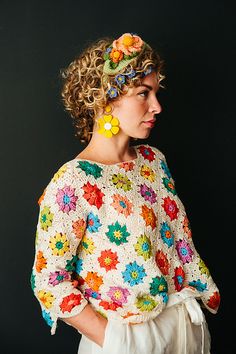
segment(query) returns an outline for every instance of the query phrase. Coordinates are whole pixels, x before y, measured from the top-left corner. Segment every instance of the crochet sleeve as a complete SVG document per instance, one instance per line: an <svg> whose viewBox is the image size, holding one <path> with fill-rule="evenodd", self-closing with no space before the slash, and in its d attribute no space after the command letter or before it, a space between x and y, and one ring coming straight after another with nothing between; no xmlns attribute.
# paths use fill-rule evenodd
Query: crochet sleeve
<svg viewBox="0 0 236 354"><path fill-rule="evenodd" d="M31 284L34 294L39 302L41 307L43 317L46 322L51 328L51 334L55 333L58 319L70 317L80 313L88 302L81 293L78 286L79 280L76 271L79 266L77 254L77 249L79 245L86 228L86 211L83 205L82 190L82 184L78 173L75 179L71 168L68 163L60 168L48 185L39 201L39 212L36 235L35 250L35 256L31 278Z"/></svg>
<svg viewBox="0 0 236 354"><path fill-rule="evenodd" d="M190 223L185 208L176 191L175 186L175 182L170 172L165 156L162 153L161 164L161 184L161 188L163 191L163 209L174 235L174 246L178 259L182 265L181 270L181 276L184 279L183 284L179 284L179 289L185 286L189 286L196 290L198 296L195 297L200 298L204 306L212 313L217 313L220 302L220 294L207 266L196 249L194 243ZM180 271L178 268L176 272Z"/></svg>

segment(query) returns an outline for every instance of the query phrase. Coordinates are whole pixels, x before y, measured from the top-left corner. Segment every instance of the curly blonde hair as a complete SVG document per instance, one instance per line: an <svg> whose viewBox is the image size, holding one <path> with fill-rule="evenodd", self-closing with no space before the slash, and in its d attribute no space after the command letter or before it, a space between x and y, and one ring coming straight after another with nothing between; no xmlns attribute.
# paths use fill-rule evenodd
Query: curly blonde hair
<svg viewBox="0 0 236 354"><path fill-rule="evenodd" d="M117 88L118 97L127 93L127 88L140 85L143 75L148 68L152 67L157 73L159 82L164 79L163 68L164 62L160 57L158 53L148 46L124 68L118 73L121 74L125 71L129 70L133 70L137 73L134 77L126 79L125 88L119 88L115 82L115 75L108 75L103 72L104 60L103 55L106 50L114 40L110 38L104 38L96 41L86 48L75 60L71 62L67 68L61 70L61 76L63 83L61 93L63 102L65 109L73 119L73 123L75 128L75 135L79 138L82 143L88 143L92 136L94 122L94 118L108 103L111 99L108 94L110 88L116 86ZM164 87L161 83L159 87Z"/></svg>

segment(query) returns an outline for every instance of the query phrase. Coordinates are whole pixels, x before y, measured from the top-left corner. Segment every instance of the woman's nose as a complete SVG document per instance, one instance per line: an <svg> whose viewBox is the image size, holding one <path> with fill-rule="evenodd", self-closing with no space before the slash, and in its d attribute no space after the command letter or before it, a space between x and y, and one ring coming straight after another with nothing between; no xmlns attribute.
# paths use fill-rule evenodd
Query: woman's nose
<svg viewBox="0 0 236 354"><path fill-rule="evenodd" d="M157 114L161 113L162 109L162 108L157 98L155 97L151 103L150 107L150 111L155 114Z"/></svg>

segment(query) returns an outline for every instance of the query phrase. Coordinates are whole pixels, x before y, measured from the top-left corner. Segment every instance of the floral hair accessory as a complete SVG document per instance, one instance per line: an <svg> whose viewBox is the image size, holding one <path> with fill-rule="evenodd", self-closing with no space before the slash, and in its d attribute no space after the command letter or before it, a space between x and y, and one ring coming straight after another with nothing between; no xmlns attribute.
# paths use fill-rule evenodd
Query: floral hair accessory
<svg viewBox="0 0 236 354"><path fill-rule="evenodd" d="M134 34L129 33L125 33L111 44L109 48L105 52L103 57L105 61L104 67L103 68L103 72L108 75L114 75L127 66L134 58L138 56L143 49L147 44L138 36Z"/></svg>

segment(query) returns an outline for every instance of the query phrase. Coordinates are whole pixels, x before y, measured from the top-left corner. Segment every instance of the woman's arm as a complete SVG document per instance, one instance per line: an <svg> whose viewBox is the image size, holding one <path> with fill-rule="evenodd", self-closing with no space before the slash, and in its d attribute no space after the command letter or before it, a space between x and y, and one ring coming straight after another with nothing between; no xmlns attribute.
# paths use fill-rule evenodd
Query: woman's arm
<svg viewBox="0 0 236 354"><path fill-rule="evenodd" d="M106 319L101 315L97 312L93 310L92 306L88 303L83 310L77 315L67 318L63 318L62 320L76 329L82 334L84 335L97 344L102 347L103 346L106 324L107 326L107 319Z"/></svg>

